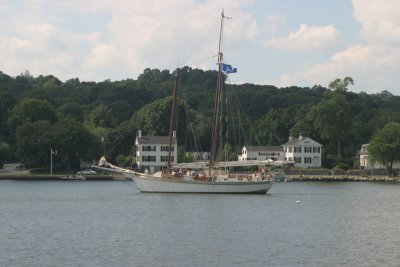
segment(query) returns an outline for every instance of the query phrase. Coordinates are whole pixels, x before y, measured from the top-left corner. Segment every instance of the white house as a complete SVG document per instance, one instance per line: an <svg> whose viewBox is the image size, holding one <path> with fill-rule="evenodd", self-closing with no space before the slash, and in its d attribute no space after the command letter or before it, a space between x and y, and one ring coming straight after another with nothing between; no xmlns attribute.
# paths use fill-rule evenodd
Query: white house
<svg viewBox="0 0 400 267"><path fill-rule="evenodd" d="M238 161L259 160L266 160L270 159L275 161L280 160L284 160L285 158L285 154L283 148L280 146L244 146L242 150L242 154L238 156Z"/></svg>
<svg viewBox="0 0 400 267"><path fill-rule="evenodd" d="M368 151L369 144L363 144L361 147L361 149L359 155L359 165L360 169L370 170L371 169L382 169L386 168L382 163L374 161L371 159L369 154ZM393 164L393 168L395 169L399 169L400 167L400 162L396 162Z"/></svg>
<svg viewBox="0 0 400 267"><path fill-rule="evenodd" d="M135 141L136 149L136 159L138 167L142 172L149 171L151 174L157 171L161 171L163 167L166 167L168 161L169 151L169 136L142 136L141 130L139 130ZM177 142L175 133L174 131L173 139L172 154L172 158L171 163L176 165L177 161Z"/></svg>
<svg viewBox="0 0 400 267"><path fill-rule="evenodd" d="M321 159L322 145L314 140L308 137L304 137L301 133L298 138L294 138L291 136L289 136L289 141L282 145L283 149L285 153L286 160L295 162L295 167L310 167L317 168L321 167Z"/></svg>

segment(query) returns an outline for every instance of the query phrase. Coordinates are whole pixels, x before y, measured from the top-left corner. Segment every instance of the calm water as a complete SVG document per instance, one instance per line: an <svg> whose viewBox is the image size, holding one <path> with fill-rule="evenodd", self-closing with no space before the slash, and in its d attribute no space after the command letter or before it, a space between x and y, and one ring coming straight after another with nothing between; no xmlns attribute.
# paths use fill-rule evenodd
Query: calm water
<svg viewBox="0 0 400 267"><path fill-rule="evenodd" d="M268 195L196 195L174 194L141 194L128 182L92 182L72 181L34 182L0 181L0 266L339 266L400 266L400 185L365 183L276 183Z"/></svg>

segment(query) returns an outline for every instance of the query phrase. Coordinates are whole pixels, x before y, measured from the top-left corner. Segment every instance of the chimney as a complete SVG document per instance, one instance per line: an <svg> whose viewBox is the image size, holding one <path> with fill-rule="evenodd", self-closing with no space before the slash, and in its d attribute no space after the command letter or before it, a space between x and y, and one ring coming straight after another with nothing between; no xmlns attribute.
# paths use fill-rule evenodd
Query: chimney
<svg viewBox="0 0 400 267"><path fill-rule="evenodd" d="M138 137L141 138L142 136L142 131L140 129L138 132Z"/></svg>
<svg viewBox="0 0 400 267"><path fill-rule="evenodd" d="M303 134L301 133L299 133L299 139L300 141L303 140Z"/></svg>
<svg viewBox="0 0 400 267"><path fill-rule="evenodd" d="M289 137L289 141L292 141L293 139L293 137L290 133Z"/></svg>

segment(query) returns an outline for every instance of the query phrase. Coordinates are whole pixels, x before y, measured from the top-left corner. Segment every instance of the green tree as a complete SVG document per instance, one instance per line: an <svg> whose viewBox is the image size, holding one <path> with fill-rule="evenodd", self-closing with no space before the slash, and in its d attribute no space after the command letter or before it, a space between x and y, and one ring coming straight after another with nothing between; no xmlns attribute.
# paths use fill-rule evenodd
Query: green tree
<svg viewBox="0 0 400 267"><path fill-rule="evenodd" d="M38 121L34 122L29 122L17 127L16 132L16 140L17 154L20 160L24 164L29 167L38 167L49 166L49 156L51 145L49 137L50 132L51 128L51 124L47 121Z"/></svg>
<svg viewBox="0 0 400 267"><path fill-rule="evenodd" d="M289 135L289 125L291 122L291 117L287 109L271 109L257 124L257 135L260 139L260 142L265 145L280 145L284 143L287 139Z"/></svg>
<svg viewBox="0 0 400 267"><path fill-rule="evenodd" d="M58 151L58 162L59 167L68 170L76 170L80 168L80 159L90 160L95 159L100 155L102 148L100 142L96 140L84 126L83 124L76 120L69 118L65 118L58 121L52 126L49 138L51 141L51 146Z"/></svg>
<svg viewBox="0 0 400 267"><path fill-rule="evenodd" d="M16 128L17 126L25 123L38 121L42 120L46 120L50 122L50 123L54 123L57 119L56 112L53 106L46 100L43 100L28 98L26 99L22 99L12 110L9 118L9 122L12 128Z"/></svg>
<svg viewBox="0 0 400 267"><path fill-rule="evenodd" d="M338 78L331 82L330 81L329 88L330 89L334 91L341 92L347 92L349 84L350 85L354 85L354 82L352 78L350 77L345 77L343 80Z"/></svg>
<svg viewBox="0 0 400 267"><path fill-rule="evenodd" d="M0 140L0 168L2 168L3 164L3 163L9 156L9 152L10 148L9 144L4 142Z"/></svg>
<svg viewBox="0 0 400 267"><path fill-rule="evenodd" d="M6 127L6 123L10 112L16 103L16 101L14 97L9 93L4 91L0 91L0 135L1 137L4 133Z"/></svg>
<svg viewBox="0 0 400 267"><path fill-rule="evenodd" d="M82 105L78 103L74 102L69 102L60 106L57 110L59 117L69 117L77 120L82 122L84 119L84 111Z"/></svg>
<svg viewBox="0 0 400 267"><path fill-rule="evenodd" d="M110 109L106 106L102 104L101 104L94 109L93 109L89 115L88 120L89 124L93 126L99 127L108 128L112 127L113 120Z"/></svg>
<svg viewBox="0 0 400 267"><path fill-rule="evenodd" d="M400 161L400 123L394 122L386 124L384 128L378 130L372 139L369 144L368 150L371 157L374 161L381 163L386 167L387 173L389 175L393 175L393 165L395 161Z"/></svg>
<svg viewBox="0 0 400 267"><path fill-rule="evenodd" d="M314 127L318 130L322 138L336 140L337 144L337 156L339 160L342 158L342 144L343 140L347 139L351 134L351 129L352 115L350 103L346 99L345 95L342 93L330 93L328 97L322 100L310 110L311 114L310 114L313 119L314 123Z"/></svg>

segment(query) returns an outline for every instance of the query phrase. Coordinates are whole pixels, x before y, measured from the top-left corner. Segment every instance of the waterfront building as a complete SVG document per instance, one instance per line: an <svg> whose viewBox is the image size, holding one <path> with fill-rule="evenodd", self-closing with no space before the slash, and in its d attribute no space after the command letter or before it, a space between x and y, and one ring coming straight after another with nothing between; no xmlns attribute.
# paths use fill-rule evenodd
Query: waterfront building
<svg viewBox="0 0 400 267"><path fill-rule="evenodd" d="M372 160L368 152L368 150L369 144L362 144L361 147L359 154L359 168L362 169L368 170L375 169L382 169L386 168L382 163ZM393 169L400 169L400 162L395 162L393 165Z"/></svg>
<svg viewBox="0 0 400 267"><path fill-rule="evenodd" d="M293 138L293 136L289 136L289 141L282 145L283 149L285 153L286 160L295 162L294 167L304 167L321 168L321 163L322 145L309 137L305 137L300 133L298 138Z"/></svg>
<svg viewBox="0 0 400 267"><path fill-rule="evenodd" d="M139 130L135 140L136 152L136 160L138 168L142 172L146 172L153 173L157 171L161 171L167 165L169 153L169 136L142 136L142 132L143 131ZM172 156L171 163L176 165L177 161L177 141L175 131L173 135Z"/></svg>
<svg viewBox="0 0 400 267"><path fill-rule="evenodd" d="M271 160L276 161L285 160L285 154L283 148L280 146L244 146L242 150L242 154L238 156L238 161L259 160Z"/></svg>

